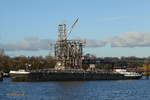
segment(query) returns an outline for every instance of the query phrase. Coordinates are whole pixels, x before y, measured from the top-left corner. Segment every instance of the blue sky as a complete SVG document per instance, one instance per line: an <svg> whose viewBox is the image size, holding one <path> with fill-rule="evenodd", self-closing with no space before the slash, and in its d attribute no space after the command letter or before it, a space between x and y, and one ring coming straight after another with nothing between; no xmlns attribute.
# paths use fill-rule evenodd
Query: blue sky
<svg viewBox="0 0 150 100"><path fill-rule="evenodd" d="M142 57L149 56L150 46L150 40L147 38L150 38L150 12L149 14L150 8L150 0L0 0L0 46L5 49L7 54L11 56L26 55L31 55L29 56L35 55L37 56L42 55L46 55L49 53L48 48L44 47L44 46L48 45L43 43L48 43L48 40L56 40L58 34L57 29L57 25L61 23L66 22L69 27L75 19L79 17L79 21L70 36L70 38L75 37L87 38L92 46L85 47L84 53L91 53L97 56L102 57L108 56L112 57L117 56L117 57L124 56L137 56ZM43 48L42 49L36 51L36 48ZM43 47L37 46L40 43ZM35 47L33 49L32 46L33 44ZM103 41L105 44L101 45ZM97 45L93 44L97 42ZM31 46L25 46L29 44Z"/></svg>

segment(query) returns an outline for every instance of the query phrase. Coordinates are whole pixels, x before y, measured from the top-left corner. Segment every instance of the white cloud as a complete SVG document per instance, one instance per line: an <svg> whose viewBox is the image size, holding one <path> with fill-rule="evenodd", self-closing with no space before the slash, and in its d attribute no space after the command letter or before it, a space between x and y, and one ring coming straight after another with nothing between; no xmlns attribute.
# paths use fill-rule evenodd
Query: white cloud
<svg viewBox="0 0 150 100"><path fill-rule="evenodd" d="M79 40L85 41L84 40L86 41L86 45L84 46L89 47L103 47L107 44L110 44L112 48L113 47L150 47L150 32L129 32L121 34L115 36L109 37L106 39L101 40L89 39L84 39L79 37L74 39ZM50 44L48 43L54 43L54 40L45 39L41 39L37 37L29 37L25 38L21 41L16 42L12 43L0 43L0 47L4 49L4 50L11 51L18 51L23 50L28 51L43 50L47 50L49 49L48 45Z"/></svg>
<svg viewBox="0 0 150 100"><path fill-rule="evenodd" d="M79 40L83 42L84 44L85 42L85 46L88 47L101 47L105 46L107 42L103 40L99 40L87 38L77 37L72 38L75 40Z"/></svg>
<svg viewBox="0 0 150 100"><path fill-rule="evenodd" d="M86 46L89 47L102 47L106 45L106 41L100 40L90 39L86 39Z"/></svg>
<svg viewBox="0 0 150 100"><path fill-rule="evenodd" d="M149 47L150 45L150 32L129 32L115 36L112 37L108 39L108 41L111 45L113 47Z"/></svg>
<svg viewBox="0 0 150 100"><path fill-rule="evenodd" d="M24 38L24 40L13 43L9 43L3 44L5 43L0 43L0 47L4 49L5 50L10 51L19 50L17 51L22 50L32 51L37 50L45 50L49 49L48 46L49 43L53 41L51 39L51 41L47 39L41 39L37 37L26 37L28 38Z"/></svg>
<svg viewBox="0 0 150 100"><path fill-rule="evenodd" d="M105 39L101 40L90 39L86 39L86 46L89 47L102 47L106 45L106 44L110 44L112 48L113 47L150 47L150 32L126 32L128 33L123 33L115 36L109 37Z"/></svg>

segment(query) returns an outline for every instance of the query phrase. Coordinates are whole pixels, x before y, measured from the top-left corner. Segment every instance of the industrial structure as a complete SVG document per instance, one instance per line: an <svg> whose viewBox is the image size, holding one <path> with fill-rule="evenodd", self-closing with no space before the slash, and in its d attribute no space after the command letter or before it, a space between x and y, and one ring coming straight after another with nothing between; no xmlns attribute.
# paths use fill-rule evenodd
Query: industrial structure
<svg viewBox="0 0 150 100"><path fill-rule="evenodd" d="M82 64L82 52L83 52L82 50L84 42L80 40L70 40L69 41L68 36L72 31L72 30L78 21L78 19L76 19L76 20L72 26L71 27L70 31L68 33L67 31L66 24L59 24L58 27L58 31L59 33L57 42L56 40L55 49L55 56L57 60L57 63L55 67L57 69L72 69L81 68Z"/></svg>
<svg viewBox="0 0 150 100"><path fill-rule="evenodd" d="M81 40L76 40L68 39L68 35L72 32L72 30L77 22L78 22L78 18L71 27L70 31L68 33L67 31L66 24L61 24L58 26L58 30L59 34L58 37L59 37L55 44L55 55L57 62L55 68L49 69L44 69L25 71L26 70L10 71L10 73L9 73L12 79L12 81L16 81L20 82L24 81L28 82L35 81L77 81L96 80L120 80L135 79L139 79L143 76L141 74L134 72L129 72L124 69L107 70L103 69L94 69L95 65L93 64L98 62L97 61L95 62L95 60L89 63L91 69L84 69L85 65L83 68L82 65L82 61L84 62L89 61L82 57L83 51L82 52L83 48L85 42Z"/></svg>

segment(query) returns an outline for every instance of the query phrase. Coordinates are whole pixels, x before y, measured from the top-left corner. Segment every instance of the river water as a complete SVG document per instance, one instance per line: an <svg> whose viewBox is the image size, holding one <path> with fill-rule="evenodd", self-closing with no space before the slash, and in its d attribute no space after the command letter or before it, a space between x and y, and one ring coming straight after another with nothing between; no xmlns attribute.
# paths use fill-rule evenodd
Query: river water
<svg viewBox="0 0 150 100"><path fill-rule="evenodd" d="M58 82L11 82L11 79L9 78L5 78L3 82L0 82L0 100L150 100L150 80L129 80L111 81L86 81Z"/></svg>

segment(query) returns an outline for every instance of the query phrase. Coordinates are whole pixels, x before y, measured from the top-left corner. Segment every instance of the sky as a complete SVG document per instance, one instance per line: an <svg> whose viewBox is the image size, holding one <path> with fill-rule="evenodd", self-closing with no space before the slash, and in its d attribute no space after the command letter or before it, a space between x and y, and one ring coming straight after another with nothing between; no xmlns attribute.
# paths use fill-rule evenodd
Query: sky
<svg viewBox="0 0 150 100"><path fill-rule="evenodd" d="M99 57L114 57L129 56L146 57L150 56L149 52L150 50L150 12L149 14L150 8L150 0L0 0L0 48L4 49L7 55L12 56L18 56L22 55L27 56L45 56L49 54L51 50L47 44L54 43L57 39L58 33L57 29L59 24L66 23L68 30L77 17L79 20L72 32L69 36L70 39L75 38L86 39L86 45L84 48L84 54L90 53Z"/></svg>

